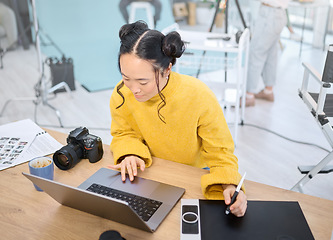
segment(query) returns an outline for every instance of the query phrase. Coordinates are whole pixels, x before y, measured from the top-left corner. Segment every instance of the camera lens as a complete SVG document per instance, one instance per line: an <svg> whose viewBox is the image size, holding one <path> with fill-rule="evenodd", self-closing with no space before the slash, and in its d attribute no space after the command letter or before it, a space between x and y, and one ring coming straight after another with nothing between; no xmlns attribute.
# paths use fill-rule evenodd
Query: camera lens
<svg viewBox="0 0 333 240"><path fill-rule="evenodd" d="M67 170L73 167L81 160L82 156L82 151L81 147L77 144L70 144L63 147L59 150L54 153L53 158L55 165L62 170Z"/></svg>
<svg viewBox="0 0 333 240"><path fill-rule="evenodd" d="M65 154L61 153L59 153L57 159L58 159L60 164L64 166L68 166L69 164L69 160Z"/></svg>

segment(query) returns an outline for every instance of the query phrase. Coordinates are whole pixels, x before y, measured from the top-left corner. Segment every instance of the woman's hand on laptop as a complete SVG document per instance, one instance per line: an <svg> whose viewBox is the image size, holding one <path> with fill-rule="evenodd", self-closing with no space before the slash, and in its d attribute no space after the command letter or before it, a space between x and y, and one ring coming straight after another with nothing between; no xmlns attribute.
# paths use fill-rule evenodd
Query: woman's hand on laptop
<svg viewBox="0 0 333 240"><path fill-rule="evenodd" d="M141 171L144 171L145 167L145 162L140 158L134 155L128 155L130 156L126 156L119 164L113 165L108 166L108 167L116 170L120 170L121 172L122 177L122 181L125 181L126 179L126 172L129 176L130 181L133 181L135 176L137 176L137 171L139 167Z"/></svg>

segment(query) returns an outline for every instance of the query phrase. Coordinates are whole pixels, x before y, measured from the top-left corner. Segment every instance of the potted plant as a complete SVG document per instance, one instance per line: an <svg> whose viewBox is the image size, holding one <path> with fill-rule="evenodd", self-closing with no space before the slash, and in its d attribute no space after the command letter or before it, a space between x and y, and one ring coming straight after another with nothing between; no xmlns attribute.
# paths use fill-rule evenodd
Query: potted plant
<svg viewBox="0 0 333 240"><path fill-rule="evenodd" d="M203 0L197 2L197 13L196 11L197 17L197 23L201 25L210 25L213 20L214 15L216 10L215 7L218 2L218 0ZM223 10L225 7L225 3L226 2L222 1L221 2L218 13L215 20L216 27L222 27L223 23Z"/></svg>
<svg viewBox="0 0 333 240"><path fill-rule="evenodd" d="M207 0L204 0L196 2L196 8L197 24L202 25L210 25L214 16L214 2Z"/></svg>

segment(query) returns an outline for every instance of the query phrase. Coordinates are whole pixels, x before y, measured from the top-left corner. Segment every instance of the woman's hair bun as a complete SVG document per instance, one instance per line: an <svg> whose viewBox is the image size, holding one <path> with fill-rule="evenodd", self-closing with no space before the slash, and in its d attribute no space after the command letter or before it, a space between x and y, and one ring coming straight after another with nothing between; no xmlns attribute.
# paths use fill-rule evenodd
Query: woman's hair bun
<svg viewBox="0 0 333 240"><path fill-rule="evenodd" d="M185 50L185 45L183 41L182 42L181 37L178 32L174 31L169 33L164 37L164 38L162 42L162 50L165 55L172 58L180 58Z"/></svg>
<svg viewBox="0 0 333 240"><path fill-rule="evenodd" d="M140 35L144 32L148 30L149 30L148 25L143 21L139 21L129 24L127 24L123 25L119 31L119 37L122 42L127 36L134 34L133 33L137 34L135 35Z"/></svg>

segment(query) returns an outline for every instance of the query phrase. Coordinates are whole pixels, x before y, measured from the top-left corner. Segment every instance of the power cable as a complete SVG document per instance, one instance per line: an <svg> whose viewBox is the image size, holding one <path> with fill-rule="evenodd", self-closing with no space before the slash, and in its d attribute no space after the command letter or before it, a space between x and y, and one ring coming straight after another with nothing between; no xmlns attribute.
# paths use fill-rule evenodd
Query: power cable
<svg viewBox="0 0 333 240"><path fill-rule="evenodd" d="M316 147L323 150L323 151L330 152L332 152L323 147L313 143L310 143L302 141L292 139L288 137L282 135L269 129L255 125L256 124L243 123L239 125L241 125L253 127L258 129L266 131L275 135L282 138L287 140L293 142L300 144L312 146Z"/></svg>

